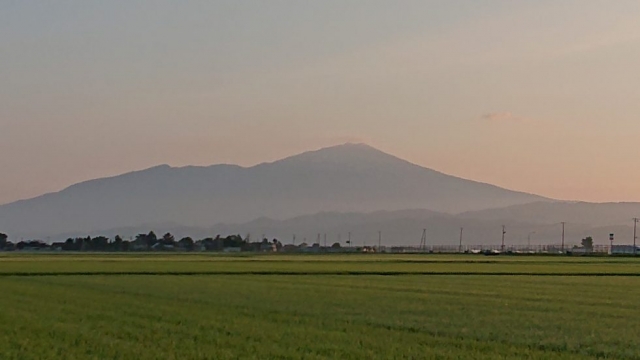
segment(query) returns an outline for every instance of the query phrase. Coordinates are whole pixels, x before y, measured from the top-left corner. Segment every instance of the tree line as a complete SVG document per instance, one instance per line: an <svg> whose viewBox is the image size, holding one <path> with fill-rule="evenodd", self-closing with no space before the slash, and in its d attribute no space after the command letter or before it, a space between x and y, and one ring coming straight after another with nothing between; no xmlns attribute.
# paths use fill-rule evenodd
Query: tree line
<svg viewBox="0 0 640 360"><path fill-rule="evenodd" d="M40 240L31 240L14 243L10 242L6 234L0 232L0 250L8 251L15 250L47 250L70 251L94 251L115 252L138 251L223 251L227 250L262 252L281 251L285 246L277 239L269 240L265 238L259 241L252 242L250 236L230 235L225 237L219 236L195 240L190 237L184 237L178 240L169 232L160 237L151 231L145 234L139 234L128 241L118 235L111 239L105 236L68 238L65 242L54 242L50 244Z"/></svg>

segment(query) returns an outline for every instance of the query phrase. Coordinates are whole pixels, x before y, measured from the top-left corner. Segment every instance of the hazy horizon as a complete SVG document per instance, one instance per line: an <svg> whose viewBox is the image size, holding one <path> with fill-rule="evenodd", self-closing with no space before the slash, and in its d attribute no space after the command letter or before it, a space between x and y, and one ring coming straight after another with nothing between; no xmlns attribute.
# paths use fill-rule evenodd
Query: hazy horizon
<svg viewBox="0 0 640 360"><path fill-rule="evenodd" d="M636 68L640 54L640 1L599 2L574 0L525 2L425 1L388 2L370 1L304 3L289 1L180 2L162 1L67 1L58 3L9 1L0 3L0 167L0 205L56 191L82 181L125 173L162 164L177 166L229 163L247 166L281 159L298 153L348 142L361 142L421 166L466 179L557 199L592 201L640 201L640 168L637 164L640 104L640 79Z"/></svg>

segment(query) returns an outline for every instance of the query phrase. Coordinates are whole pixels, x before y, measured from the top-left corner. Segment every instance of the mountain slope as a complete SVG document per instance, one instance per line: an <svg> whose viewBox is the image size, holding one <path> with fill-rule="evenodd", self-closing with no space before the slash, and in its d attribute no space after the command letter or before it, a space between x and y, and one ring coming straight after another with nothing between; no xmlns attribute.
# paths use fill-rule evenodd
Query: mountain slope
<svg viewBox="0 0 640 360"><path fill-rule="evenodd" d="M114 177L94 180L74 185L63 191L5 205L0 207L0 229L11 234L37 235L132 226L149 223L173 222L187 226L207 227L217 223L234 223L247 221L264 216L279 219L325 211L358 212L420 208L452 213L500 207L547 200L539 196L507 190L490 185L458 178L415 165L362 144L347 144L305 153L278 161L247 168L231 165L173 168L165 165Z"/></svg>
<svg viewBox="0 0 640 360"><path fill-rule="evenodd" d="M594 226L625 225L632 224L632 218L640 216L640 203L627 202L617 203L559 202L536 202L525 204L515 205L502 208L467 212L460 214L461 217L483 220L502 220L512 222L551 223L557 223L564 222L572 224L582 224Z"/></svg>

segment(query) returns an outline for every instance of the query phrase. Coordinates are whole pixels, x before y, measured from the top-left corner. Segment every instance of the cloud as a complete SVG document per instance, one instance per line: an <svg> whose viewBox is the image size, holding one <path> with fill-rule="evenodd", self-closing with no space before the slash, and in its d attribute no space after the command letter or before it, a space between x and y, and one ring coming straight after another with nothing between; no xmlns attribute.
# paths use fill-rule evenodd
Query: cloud
<svg viewBox="0 0 640 360"><path fill-rule="evenodd" d="M519 116L515 115L510 112L493 112L491 113L487 113L482 115L482 119L489 121L496 122L528 122L529 119Z"/></svg>

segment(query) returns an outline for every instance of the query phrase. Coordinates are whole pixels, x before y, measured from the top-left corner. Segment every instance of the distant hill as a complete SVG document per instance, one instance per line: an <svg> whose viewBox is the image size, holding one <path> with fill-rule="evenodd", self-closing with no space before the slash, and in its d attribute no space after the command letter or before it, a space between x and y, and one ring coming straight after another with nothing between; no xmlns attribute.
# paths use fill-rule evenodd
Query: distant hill
<svg viewBox="0 0 640 360"><path fill-rule="evenodd" d="M173 168L165 165L113 177L79 183L59 192L0 206L0 230L14 235L41 236L53 233L78 232L170 222L190 227L207 227L219 223L239 223L262 217L283 219L316 212L363 212L420 208L449 213L486 209L548 200L539 196L504 189L491 185L454 177L413 164L362 144L347 144L305 153L278 161L245 168L233 165Z"/></svg>
<svg viewBox="0 0 640 360"><path fill-rule="evenodd" d="M589 207L600 208L600 204L568 203L558 208L564 210L558 213L556 218L553 213L545 213L544 208L539 210L542 216L536 216L536 212L523 211L526 216L520 217L506 209L494 210L477 213L485 216L471 217L469 213L454 215L423 210L383 211L368 213L323 213L284 220L261 219L243 224L231 225L218 225L206 230L210 234L251 234L255 237L266 236L270 238L277 238L286 243L291 243L295 233L297 243L304 241L308 243L316 242L319 233L322 243L326 233L328 245L340 239L343 246L350 231L354 244L361 245L365 243L371 245L377 244L379 230L382 234L383 244L392 245L419 245L423 229L427 231L427 243L437 245L455 245L459 243L460 228L463 227L463 243L473 245L497 245L501 243L502 225L506 226L505 244L526 244L530 235L532 244L556 245L561 243L562 233L561 221L565 221L565 244L579 244L584 237L592 236L596 244L608 244L609 233L615 233L617 244L631 244L633 240L633 223L627 211L628 204L603 206L603 215L597 222L585 215L585 221L579 221ZM531 204L531 208L535 209L545 204ZM608 212L622 216L605 216ZM573 208L576 214L570 217ZM640 203L635 205L640 210ZM492 212L495 216L487 216Z"/></svg>
<svg viewBox="0 0 640 360"><path fill-rule="evenodd" d="M504 217L496 216L492 218L471 218L468 214L454 215L425 210L401 210L399 211L380 211L368 213L351 213L325 212L282 220L263 218L240 224L220 224L210 227L189 227L169 223L144 225L136 227L120 228L90 233L65 234L55 238L62 239L70 236L105 235L112 238L116 235L121 235L126 238L153 230L159 235L170 232L178 238L190 236L196 239L221 235L239 234L244 237L249 233L254 240L264 236L270 239L276 238L285 243L292 243L294 234L297 245L303 242L310 244L318 242L318 234L322 245L326 234L328 246L338 241L344 247L350 234L354 245L373 245L378 243L378 231L381 231L383 245L400 245L419 246L423 229L427 229L427 243L433 245L457 245L459 241L460 227L464 227L463 242L467 245L499 245L501 241L502 224L506 226L506 244L526 244L530 234L532 244L555 245L561 242L562 227L560 223L553 218L546 219L533 217L513 218L506 211ZM567 245L580 243L581 238L592 236L597 244L608 244L608 233L616 233L616 244L630 244L633 240L632 224L628 220L626 224L587 224L576 222L566 222L565 239ZM570 207L582 207L588 204L566 204Z"/></svg>
<svg viewBox="0 0 640 360"><path fill-rule="evenodd" d="M512 222L553 223L565 222L575 224L584 224L592 226L625 225L632 223L632 218L640 216L640 203L625 202L621 203L598 203L576 202L537 202L510 206L502 208L467 212L460 214L461 217L483 220L494 220L498 219Z"/></svg>

